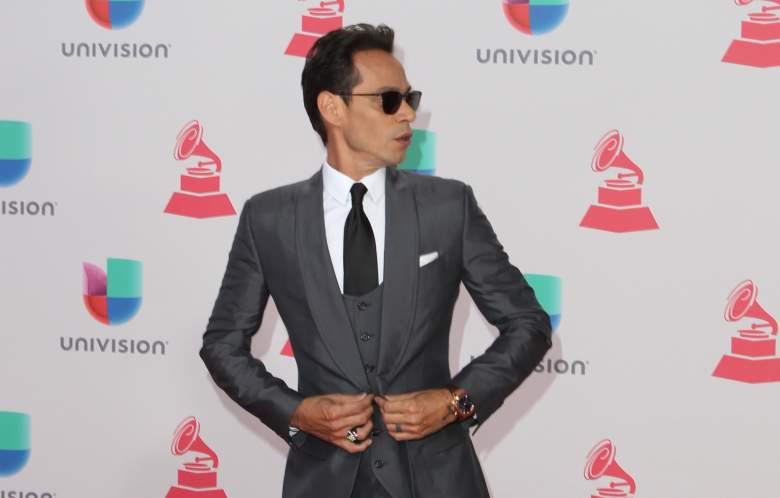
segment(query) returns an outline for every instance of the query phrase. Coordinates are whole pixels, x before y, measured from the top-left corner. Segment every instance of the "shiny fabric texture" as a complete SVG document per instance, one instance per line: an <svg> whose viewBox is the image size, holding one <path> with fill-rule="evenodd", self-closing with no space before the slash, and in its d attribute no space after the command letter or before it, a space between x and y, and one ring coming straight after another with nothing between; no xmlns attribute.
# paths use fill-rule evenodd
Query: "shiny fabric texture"
<svg viewBox="0 0 780 498"><path fill-rule="evenodd" d="M478 408L478 424L484 423L542 359L551 344L551 324L519 270L511 264L482 210L478 206L471 188L458 181L414 174L391 168L386 177L386 236L380 343L373 388L369 383L355 340L344 340L350 324L325 241L321 171L305 181L257 194L243 208L220 291L204 336L200 354L216 384L290 444L283 487L283 498L321 496L349 498L360 463L360 455L352 455L320 439L300 432L292 441L288 432L289 420L303 397L329 393L360 393L395 394L440 387L452 382L468 391ZM488 496L487 487L465 423L454 423L427 437L401 445L391 440L380 451L390 453L405 451L408 458L412 493L416 497L447 496L468 498ZM483 315L500 333L491 346L451 378L448 359L449 335L454 306L462 282ZM272 296L289 335L299 373L298 391L292 390L249 353L251 340L259 328L268 298ZM440 257L420 268L418 256L436 251Z"/></svg>

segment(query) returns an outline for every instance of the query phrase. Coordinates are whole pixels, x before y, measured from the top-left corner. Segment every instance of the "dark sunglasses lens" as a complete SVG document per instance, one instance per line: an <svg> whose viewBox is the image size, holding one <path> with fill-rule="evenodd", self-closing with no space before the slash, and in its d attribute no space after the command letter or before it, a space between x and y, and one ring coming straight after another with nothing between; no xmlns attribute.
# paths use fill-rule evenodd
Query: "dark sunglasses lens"
<svg viewBox="0 0 780 498"><path fill-rule="evenodd" d="M397 91L388 91L381 94L382 102L383 112L387 114L395 114L400 107L403 97L401 93Z"/></svg>
<svg viewBox="0 0 780 498"><path fill-rule="evenodd" d="M415 112L418 108L421 100L422 93L419 91L412 91L406 96L406 100L409 105Z"/></svg>

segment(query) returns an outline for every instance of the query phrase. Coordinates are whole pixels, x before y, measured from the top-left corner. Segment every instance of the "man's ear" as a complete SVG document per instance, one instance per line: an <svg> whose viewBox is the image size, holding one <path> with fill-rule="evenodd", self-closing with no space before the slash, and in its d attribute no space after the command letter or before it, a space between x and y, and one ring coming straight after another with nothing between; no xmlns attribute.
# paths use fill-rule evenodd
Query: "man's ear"
<svg viewBox="0 0 780 498"><path fill-rule="evenodd" d="M344 117L343 110L344 102L339 96L328 91L321 91L317 98L317 105L323 120L329 124L337 127L342 125Z"/></svg>

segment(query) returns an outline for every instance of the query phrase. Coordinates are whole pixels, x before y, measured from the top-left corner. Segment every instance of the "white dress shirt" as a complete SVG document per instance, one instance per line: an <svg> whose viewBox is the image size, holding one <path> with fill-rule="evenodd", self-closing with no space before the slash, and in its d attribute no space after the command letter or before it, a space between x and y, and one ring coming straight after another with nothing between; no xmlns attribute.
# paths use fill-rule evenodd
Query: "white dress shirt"
<svg viewBox="0 0 780 498"><path fill-rule="evenodd" d="M350 188L357 182L324 162L322 167L324 220L325 224L326 239L332 265L340 288L343 294L344 268L343 260L344 242L344 226L348 215L351 209L351 199ZM384 263L385 229L385 192L386 168L382 168L360 180L367 188L367 193L363 199L363 208L371 225L375 241L379 284L383 283Z"/></svg>

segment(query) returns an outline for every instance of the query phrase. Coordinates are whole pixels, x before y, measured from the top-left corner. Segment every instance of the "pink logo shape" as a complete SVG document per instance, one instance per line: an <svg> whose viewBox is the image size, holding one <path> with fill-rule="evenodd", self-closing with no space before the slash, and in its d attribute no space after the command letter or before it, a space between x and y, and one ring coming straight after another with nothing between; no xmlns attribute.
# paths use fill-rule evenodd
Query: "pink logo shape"
<svg viewBox="0 0 780 498"><path fill-rule="evenodd" d="M641 205L641 196L644 173L623 151L623 136L616 130L611 130L596 145L591 167L594 172L601 172L613 167L629 170L629 173L618 173L617 178L605 180L605 185L598 188L598 203L591 205L582 220L579 226L620 233L658 229L658 225L649 208Z"/></svg>
<svg viewBox="0 0 780 498"><path fill-rule="evenodd" d="M749 329L739 329L731 339L731 353L723 356L714 371L713 376L750 383L780 382L780 359L776 352L776 342L778 331L778 323L757 301L758 288L751 280L745 280L738 285L729 296L725 311L725 319L729 322L737 322L744 318L752 318L758 321L751 323Z"/></svg>
<svg viewBox="0 0 780 498"><path fill-rule="evenodd" d="M605 439L595 445L588 454L584 472L584 477L588 480L598 480L603 477L611 478L606 486L597 488L595 494L591 494L591 498L633 497L636 492L636 483L632 476L622 469L615 459L616 451L611 440Z"/></svg>
<svg viewBox="0 0 780 498"><path fill-rule="evenodd" d="M280 352L281 355L290 357L294 357L294 355L291 344L290 340L288 339Z"/></svg>
<svg viewBox="0 0 780 498"><path fill-rule="evenodd" d="M235 215L235 210L227 195L220 192L221 159L203 142L203 130L198 121L194 120L186 124L178 135L173 157L177 160L186 160L193 156L207 158L209 161L198 161L196 167L186 167L186 173L180 176L180 191L173 193L165 209L165 213L197 218L204 218Z"/></svg>
<svg viewBox="0 0 780 498"><path fill-rule="evenodd" d="M345 7L345 0L334 0L332 1L323 1L317 2L319 6L307 9L305 14L302 15L302 22L301 31L294 34L285 52L286 55L301 57L306 57L310 49L319 38L328 33L343 27L343 14Z"/></svg>
<svg viewBox="0 0 780 498"><path fill-rule="evenodd" d="M748 19L741 22L741 38L734 40L721 61L725 62L764 68L780 66L780 17L771 11L780 10L780 0L762 0L772 4L762 6L760 11L748 14ZM750 4L754 0L734 0L737 5L744 6Z"/></svg>
<svg viewBox="0 0 780 498"><path fill-rule="evenodd" d="M178 471L178 485L171 486L165 498L227 498L226 493L221 489L217 488L217 470L219 463L217 455L199 436L200 428L199 423L195 417L189 417L180 423L175 432L171 449L173 455L180 456L190 452L196 452L206 456L195 457L193 461L184 463Z"/></svg>

